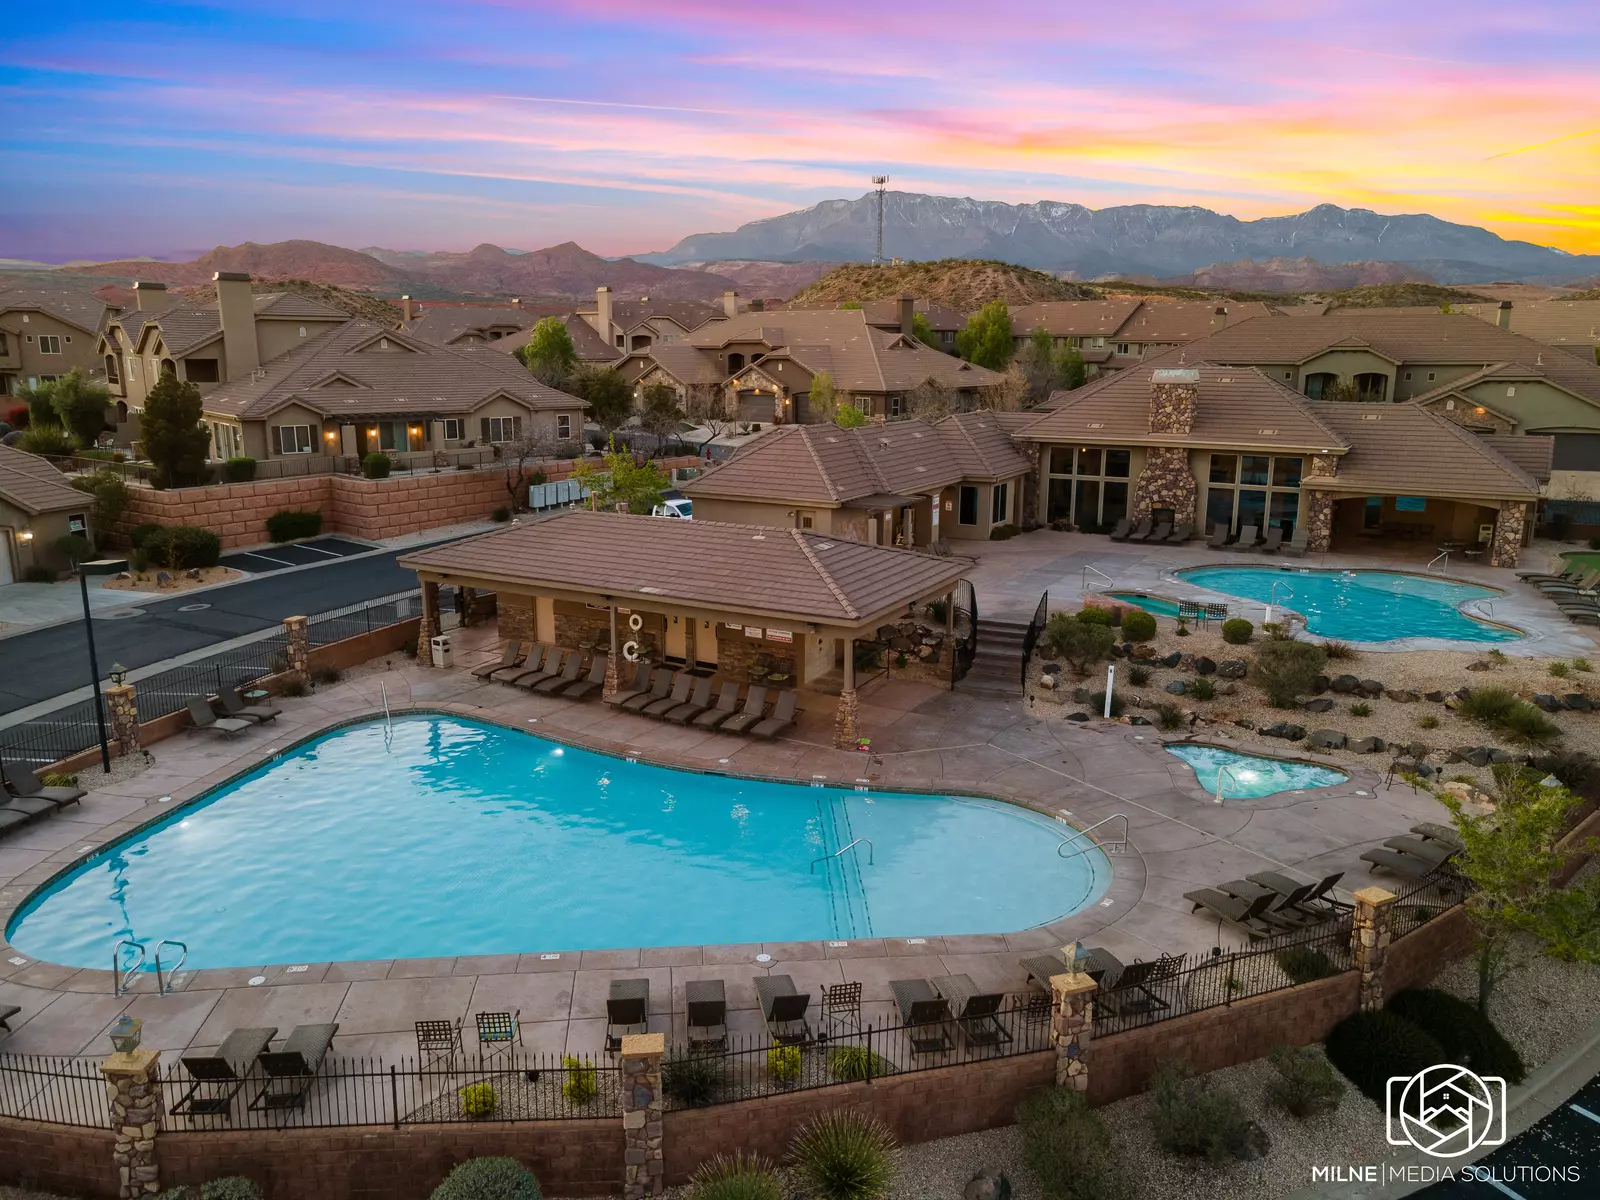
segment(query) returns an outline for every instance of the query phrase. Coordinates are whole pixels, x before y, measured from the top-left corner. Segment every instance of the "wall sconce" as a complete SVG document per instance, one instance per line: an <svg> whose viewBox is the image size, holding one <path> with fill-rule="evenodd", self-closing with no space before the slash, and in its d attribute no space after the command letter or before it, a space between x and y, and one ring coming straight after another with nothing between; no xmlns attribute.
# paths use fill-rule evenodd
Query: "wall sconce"
<svg viewBox="0 0 1600 1200"><path fill-rule="evenodd" d="M34 532L29 528L24 528L18 534L19 540L24 543L30 543L34 538Z"/></svg>
<svg viewBox="0 0 1600 1200"><path fill-rule="evenodd" d="M336 430L327 430L324 436L330 441L334 440L337 436Z"/></svg>
<svg viewBox="0 0 1600 1200"><path fill-rule="evenodd" d="M122 686L127 670L121 663L114 663L109 669L109 677L112 685L118 687Z"/></svg>

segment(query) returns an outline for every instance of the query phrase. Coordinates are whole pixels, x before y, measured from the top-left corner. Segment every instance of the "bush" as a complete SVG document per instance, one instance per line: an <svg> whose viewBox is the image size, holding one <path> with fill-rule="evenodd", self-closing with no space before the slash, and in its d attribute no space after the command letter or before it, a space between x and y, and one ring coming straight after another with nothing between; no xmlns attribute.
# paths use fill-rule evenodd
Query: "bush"
<svg viewBox="0 0 1600 1200"><path fill-rule="evenodd" d="M1101 715L1105 713L1106 694L1102 689L1091 694L1089 704L1094 715ZM1111 717L1120 717L1126 709L1126 703L1124 696L1119 692L1113 692L1111 699Z"/></svg>
<svg viewBox="0 0 1600 1200"><path fill-rule="evenodd" d="M491 515L491 519L498 523L502 523L509 522L512 514L510 508L506 506L499 506L492 511Z"/></svg>
<svg viewBox="0 0 1600 1200"><path fill-rule="evenodd" d="M89 541L80 534L70 533L56 539L53 544L56 551L74 564L87 561L92 553L92 547Z"/></svg>
<svg viewBox="0 0 1600 1200"><path fill-rule="evenodd" d="M109 468L102 468L91 475L75 477L70 481L73 487L93 497L93 515L96 528L106 530L121 517L132 500L126 483L119 473Z"/></svg>
<svg viewBox="0 0 1600 1200"><path fill-rule="evenodd" d="M61 772L46 773L40 780L47 787L78 787L78 777L74 774Z"/></svg>
<svg viewBox="0 0 1600 1200"><path fill-rule="evenodd" d="M1348 710L1351 716L1362 718L1371 716L1373 710L1370 704L1363 701L1350 705Z"/></svg>
<svg viewBox="0 0 1600 1200"><path fill-rule="evenodd" d="M25 582L36 583L57 583L57 573L49 567L34 565L25 569L23 577Z"/></svg>
<svg viewBox="0 0 1600 1200"><path fill-rule="evenodd" d="M14 443L15 449L42 456L68 456L75 452L77 445L66 431L57 425L33 424L28 427Z"/></svg>
<svg viewBox="0 0 1600 1200"><path fill-rule="evenodd" d="M366 455L362 461L362 474L369 479L380 479L387 478L390 474L392 462L388 455L380 452L374 452Z"/></svg>
<svg viewBox="0 0 1600 1200"><path fill-rule="evenodd" d="M1392 1076L1411 1076L1430 1066L1448 1062L1448 1057L1436 1039L1417 1026L1394 1013L1381 1010L1357 1012L1335 1026L1326 1038L1325 1049L1329 1061L1365 1095L1381 1107L1387 1105L1387 1080Z"/></svg>
<svg viewBox="0 0 1600 1200"><path fill-rule="evenodd" d="M1326 640L1321 644L1328 661L1346 661L1355 659L1358 655L1356 650L1349 643L1336 640Z"/></svg>
<svg viewBox="0 0 1600 1200"><path fill-rule="evenodd" d="M1210 701L1216 696L1216 684L1209 676L1200 676L1188 683L1185 694L1198 701Z"/></svg>
<svg viewBox="0 0 1600 1200"><path fill-rule="evenodd" d="M1553 775L1570 790L1578 790L1595 776L1596 764L1594 759L1587 754L1579 751L1567 752L1559 751L1534 757L1531 765L1543 775Z"/></svg>
<svg viewBox="0 0 1600 1200"><path fill-rule="evenodd" d="M132 551L130 555L130 565L132 570L138 574L148 570L150 564L148 552L141 548Z"/></svg>
<svg viewBox="0 0 1600 1200"><path fill-rule="evenodd" d="M1275 957L1280 968L1297 985L1332 976L1340 973L1340 969L1333 964L1322 951L1310 946L1295 946L1279 951Z"/></svg>
<svg viewBox="0 0 1600 1200"><path fill-rule="evenodd" d="M1019 1104L1015 1117L1023 1138L1025 1161L1039 1179L1048 1200L1134 1200L1134 1189L1118 1158L1100 1117L1089 1108L1083 1093L1073 1088L1043 1088Z"/></svg>
<svg viewBox="0 0 1600 1200"><path fill-rule="evenodd" d="M766 1067L769 1077L781 1083L787 1083L798 1079L801 1071L802 1061L800 1050L798 1046L779 1046L769 1049L766 1058Z"/></svg>
<svg viewBox="0 0 1600 1200"><path fill-rule="evenodd" d="M740 1151L730 1156L720 1154L702 1163L691 1176L687 1200L786 1200L787 1191L775 1172L774 1164L761 1156Z"/></svg>
<svg viewBox="0 0 1600 1200"><path fill-rule="evenodd" d="M1253 1128L1237 1095L1211 1089L1206 1078L1199 1076L1188 1062L1170 1061L1158 1065L1152 1088L1154 1103L1149 1116L1157 1145L1170 1153L1203 1156L1210 1162L1221 1163L1255 1156L1254 1141L1263 1135Z"/></svg>
<svg viewBox="0 0 1600 1200"><path fill-rule="evenodd" d="M494 1114L499 1100L493 1087L488 1081L468 1085L458 1090L463 1115L472 1119L486 1118Z"/></svg>
<svg viewBox="0 0 1600 1200"><path fill-rule="evenodd" d="M269 517L265 523L270 540L277 544L301 538L317 537L321 532L323 523L322 513L312 510L280 510Z"/></svg>
<svg viewBox="0 0 1600 1200"><path fill-rule="evenodd" d="M1044 633L1045 639L1061 658L1068 662L1079 676L1087 675L1089 664L1103 659L1115 643L1115 636L1109 627L1079 620L1073 615L1058 613L1048 619Z"/></svg>
<svg viewBox="0 0 1600 1200"><path fill-rule="evenodd" d="M1078 620L1088 623L1109 626L1114 624L1110 610L1095 606L1086 606L1075 614Z"/></svg>
<svg viewBox="0 0 1600 1200"><path fill-rule="evenodd" d="M593 1100L598 1092L597 1069L594 1065L574 1056L563 1056L562 1063L566 1077L562 1087L562 1094L570 1102L576 1105L584 1105Z"/></svg>
<svg viewBox="0 0 1600 1200"><path fill-rule="evenodd" d="M1510 689L1502 687L1487 687L1472 690L1461 702L1459 711L1464 716L1487 726L1494 726L1518 703L1518 699Z"/></svg>
<svg viewBox="0 0 1600 1200"><path fill-rule="evenodd" d="M1293 708L1299 695L1308 691L1326 664L1326 653L1322 647L1312 643L1273 639L1262 645L1257 652L1255 675L1256 682L1266 691L1269 701L1274 707Z"/></svg>
<svg viewBox="0 0 1600 1200"><path fill-rule="evenodd" d="M1157 725L1160 730L1169 732L1181 729L1184 723L1185 715L1181 709L1173 703L1167 702L1157 703L1155 709L1157 716Z"/></svg>
<svg viewBox="0 0 1600 1200"><path fill-rule="evenodd" d="M717 1056L699 1055L675 1051L662 1062L662 1086L664 1095L685 1107L702 1107L713 1103L719 1098L726 1083L726 1077L722 1059Z"/></svg>
<svg viewBox="0 0 1600 1200"><path fill-rule="evenodd" d="M1304 1119L1337 1109L1346 1088L1324 1055L1313 1047L1294 1047L1279 1045L1271 1048L1268 1057L1277 1074L1268 1087L1268 1098L1297 1118Z"/></svg>
<svg viewBox="0 0 1600 1200"><path fill-rule="evenodd" d="M1241 645L1249 643L1252 639L1254 631L1254 627L1250 621L1242 618L1231 618L1223 622L1221 630L1224 641L1228 644L1235 645Z"/></svg>
<svg viewBox="0 0 1600 1200"><path fill-rule="evenodd" d="M1417 723L1418 727L1423 729L1430 730L1438 728L1440 723L1438 717L1432 714L1426 714L1418 718Z"/></svg>
<svg viewBox="0 0 1600 1200"><path fill-rule="evenodd" d="M169 1189L160 1193L158 1200L262 1200L262 1193L251 1180L240 1176L231 1176L209 1181L199 1186L185 1185Z"/></svg>
<svg viewBox="0 0 1600 1200"><path fill-rule="evenodd" d="M296 698L306 696L308 688L305 682L298 678L291 678L281 683L281 694L287 697Z"/></svg>
<svg viewBox="0 0 1600 1200"><path fill-rule="evenodd" d="M1572 666L1573 670L1581 672L1591 672L1593 669L1592 665L1588 659L1583 657L1577 657L1572 660Z"/></svg>
<svg viewBox="0 0 1600 1200"><path fill-rule="evenodd" d="M160 532L164 527L156 523L144 523L135 527L130 534L130 543L134 549L141 549L145 548L150 538Z"/></svg>
<svg viewBox="0 0 1600 1200"><path fill-rule="evenodd" d="M1123 637L1125 641L1136 643L1148 642L1156 636L1157 624L1155 617L1142 609L1134 609L1124 614L1121 627Z"/></svg>
<svg viewBox="0 0 1600 1200"><path fill-rule="evenodd" d="M342 677L342 672L333 666L319 663L311 666L309 673L312 682L316 684L327 685L338 682Z"/></svg>
<svg viewBox="0 0 1600 1200"><path fill-rule="evenodd" d="M888 1197L895 1173L891 1154L896 1144L888 1128L877 1119L846 1111L821 1114L805 1126L792 1142L788 1154L816 1200L879 1200Z"/></svg>
<svg viewBox="0 0 1600 1200"><path fill-rule="evenodd" d="M1520 1083L1526 1075L1526 1068L1516 1050L1485 1015L1474 1004L1437 989L1413 988L1401 992L1387 1002L1386 1010L1410 1022L1431 1036L1439 1043L1450 1062L1468 1067L1480 1075L1500 1076L1513 1084Z"/></svg>
<svg viewBox="0 0 1600 1200"><path fill-rule="evenodd" d="M223 480L230 483L249 482L255 479L257 471L257 460L247 456L235 456L227 459L224 463L222 469Z"/></svg>
<svg viewBox="0 0 1600 1200"><path fill-rule="evenodd" d="M542 1193L535 1175L514 1158L501 1156L473 1158L458 1164L431 1194L430 1200L541 1200Z"/></svg>
<svg viewBox="0 0 1600 1200"><path fill-rule="evenodd" d="M1016 525L1010 524L1002 524L992 528L988 540L1007 540L1018 535L1020 531Z"/></svg>
<svg viewBox="0 0 1600 1200"><path fill-rule="evenodd" d="M1151 681L1151 671L1148 667L1138 664L1133 664L1128 667L1128 680L1134 686L1145 686Z"/></svg>
<svg viewBox="0 0 1600 1200"><path fill-rule="evenodd" d="M893 1064L879 1055L869 1052L865 1047L852 1045L833 1047L828 1051L827 1064L829 1075L835 1080L846 1082L877 1078L893 1072Z"/></svg>
<svg viewBox="0 0 1600 1200"><path fill-rule="evenodd" d="M210 530L186 526L156 527L145 534L138 547L146 552L150 561L158 566L174 570L182 570L216 566L221 554L220 538ZM136 535L147 527L141 526Z"/></svg>
<svg viewBox="0 0 1600 1200"><path fill-rule="evenodd" d="M1570 674L1570 669L1567 663L1561 660L1554 660L1548 664L1547 669L1550 676L1557 678L1565 678Z"/></svg>

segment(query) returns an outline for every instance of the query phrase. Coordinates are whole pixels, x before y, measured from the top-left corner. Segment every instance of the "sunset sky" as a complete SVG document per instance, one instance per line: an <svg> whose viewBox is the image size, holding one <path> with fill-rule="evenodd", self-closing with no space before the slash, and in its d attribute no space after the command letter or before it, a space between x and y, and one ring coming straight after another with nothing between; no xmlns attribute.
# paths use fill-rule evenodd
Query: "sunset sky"
<svg viewBox="0 0 1600 1200"><path fill-rule="evenodd" d="M888 173L895 189L1016 201L1197 204L1244 217L1291 213L1325 201L1389 212L1425 212L1575 252L1600 253L1600 29L1593 0L1133 0L1113 5L1057 0L724 3L714 0L282 1L210 3L31 5L9 9L0 47L5 152L0 197L0 257L45 258L191 254L218 244L306 237L348 246L462 250L484 241L529 249L571 239L605 255L663 249L681 237L868 190L871 174Z"/></svg>

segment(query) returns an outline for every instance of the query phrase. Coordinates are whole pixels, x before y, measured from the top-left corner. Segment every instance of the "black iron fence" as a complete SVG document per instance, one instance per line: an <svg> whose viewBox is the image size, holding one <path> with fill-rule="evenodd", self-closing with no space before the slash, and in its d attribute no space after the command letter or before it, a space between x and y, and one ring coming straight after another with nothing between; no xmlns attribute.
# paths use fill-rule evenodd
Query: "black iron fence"
<svg viewBox="0 0 1600 1200"><path fill-rule="evenodd" d="M314 648L368 633L421 615L421 594L418 588L409 591L324 612L308 619L307 632L309 645Z"/></svg>
<svg viewBox="0 0 1600 1200"><path fill-rule="evenodd" d="M1026 688L1028 665L1044 629L1048 616L1048 591L1042 593L1039 603L1024 635L1020 673L1020 683Z"/></svg>
<svg viewBox="0 0 1600 1200"><path fill-rule="evenodd" d="M978 609L975 591L969 580L962 579L957 582L952 595L954 606L953 626L955 641L951 654L952 672L952 685L960 682L970 669L976 653L978 634Z"/></svg>
<svg viewBox="0 0 1600 1200"><path fill-rule="evenodd" d="M1402 888L1389 912L1389 926L1392 938L1399 938L1407 935L1463 902L1470 887L1461 877L1442 871Z"/></svg>
<svg viewBox="0 0 1600 1200"><path fill-rule="evenodd" d="M99 1059L28 1055L0 1054L0 1115L53 1124L108 1128L110 1124L106 1082L101 1072Z"/></svg>

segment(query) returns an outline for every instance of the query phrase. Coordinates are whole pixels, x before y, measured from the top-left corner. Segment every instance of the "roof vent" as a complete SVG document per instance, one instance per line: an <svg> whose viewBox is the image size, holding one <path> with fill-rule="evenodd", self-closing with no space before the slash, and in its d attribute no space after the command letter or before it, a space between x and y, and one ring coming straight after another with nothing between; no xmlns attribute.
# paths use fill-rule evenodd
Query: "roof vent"
<svg viewBox="0 0 1600 1200"><path fill-rule="evenodd" d="M1100 429L1104 427L1104 422L1089 422L1086 427L1090 429Z"/></svg>
<svg viewBox="0 0 1600 1200"><path fill-rule="evenodd" d="M1219 383L1223 383L1225 384L1234 382L1234 377L1223 377L1218 380Z"/></svg>
<svg viewBox="0 0 1600 1200"><path fill-rule="evenodd" d="M658 587L650 586L645 586L638 589L641 593L656 594L664 594L664 590Z"/></svg>
<svg viewBox="0 0 1600 1200"><path fill-rule="evenodd" d="M819 551L834 549L834 543L830 542L823 542L816 545L815 549Z"/></svg>
<svg viewBox="0 0 1600 1200"><path fill-rule="evenodd" d="M752 536L752 540L765 540L765 534L757 534Z"/></svg>
<svg viewBox="0 0 1600 1200"><path fill-rule="evenodd" d="M1258 434L1263 435L1274 435L1278 432L1276 428L1262 428L1258 430Z"/></svg>
<svg viewBox="0 0 1600 1200"><path fill-rule="evenodd" d="M1372 413L1370 414L1363 414L1362 419L1366 421L1377 421L1381 420L1381 414Z"/></svg>

